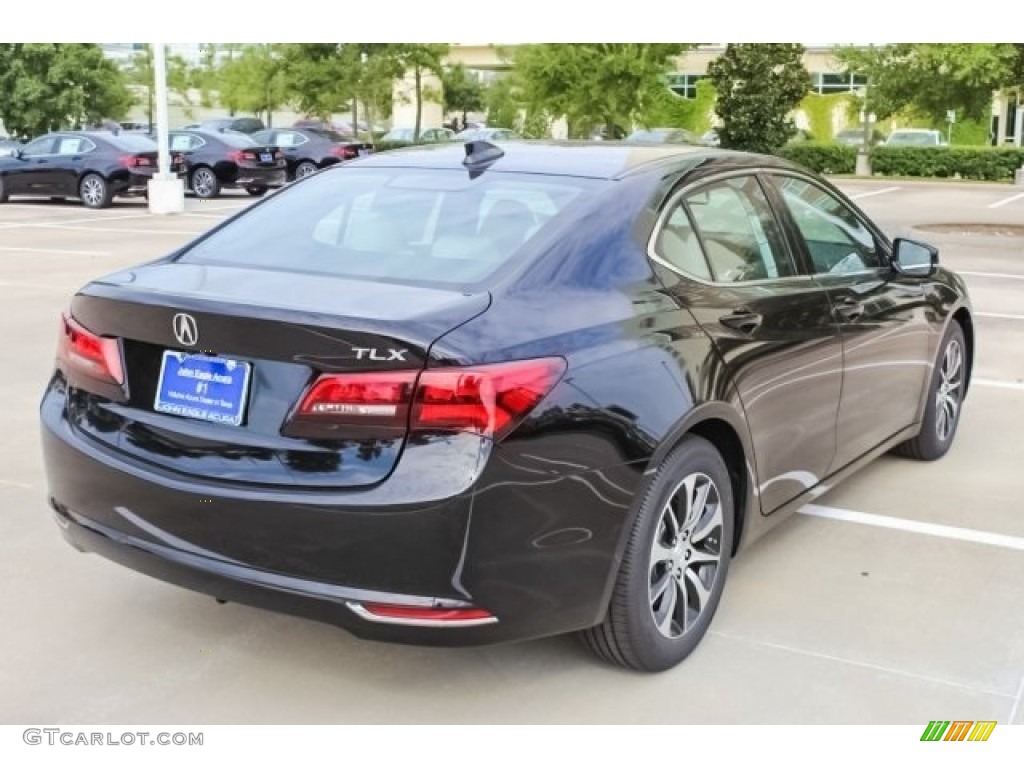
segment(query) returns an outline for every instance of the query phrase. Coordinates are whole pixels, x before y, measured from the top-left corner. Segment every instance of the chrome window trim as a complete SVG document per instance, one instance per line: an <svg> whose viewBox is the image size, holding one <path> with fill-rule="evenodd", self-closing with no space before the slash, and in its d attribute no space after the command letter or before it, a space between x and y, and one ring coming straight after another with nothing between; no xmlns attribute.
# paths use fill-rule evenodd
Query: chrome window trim
<svg viewBox="0 0 1024 768"><path fill-rule="evenodd" d="M682 187L672 194L658 215L658 219L647 244L647 255L653 261L688 280L707 286L718 287L738 287L813 281L813 275L800 274L783 277L775 277L737 282L723 282L701 278L691 274L670 263L656 252L655 245L669 215L682 197L703 186L732 178L749 176L755 178L764 171L760 168L753 168L724 172L713 177L699 179ZM789 256L793 261L795 267L800 268L791 252ZM701 244L701 249L707 263L707 256ZM771 207L771 202L766 193L767 204ZM776 213L772 207L773 216Z"/></svg>

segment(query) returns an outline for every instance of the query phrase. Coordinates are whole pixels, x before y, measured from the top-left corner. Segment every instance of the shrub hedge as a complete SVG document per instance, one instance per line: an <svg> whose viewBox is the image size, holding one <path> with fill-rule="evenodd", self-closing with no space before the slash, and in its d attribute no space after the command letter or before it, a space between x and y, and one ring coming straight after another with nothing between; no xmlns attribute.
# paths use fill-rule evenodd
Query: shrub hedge
<svg viewBox="0 0 1024 768"><path fill-rule="evenodd" d="M857 148L852 146L834 143L800 142L793 142L782 147L777 154L786 159L804 166L818 173L829 174L851 174L855 171Z"/></svg>
<svg viewBox="0 0 1024 768"><path fill-rule="evenodd" d="M959 177L965 179L996 181L1013 180L1015 170L1024 166L1024 148L1008 147L1003 148L983 147L909 147L879 146L871 149L871 164L874 175L943 178ZM852 146L806 142L788 144L778 151L778 155L820 173L831 174L854 174L858 148Z"/></svg>
<svg viewBox="0 0 1024 768"><path fill-rule="evenodd" d="M965 179L997 181L1013 180L1015 170L1024 166L1024 149L1013 147L998 148L992 147L892 147L882 146L874 149L871 155L872 172L877 175L934 177L947 178L958 176Z"/></svg>

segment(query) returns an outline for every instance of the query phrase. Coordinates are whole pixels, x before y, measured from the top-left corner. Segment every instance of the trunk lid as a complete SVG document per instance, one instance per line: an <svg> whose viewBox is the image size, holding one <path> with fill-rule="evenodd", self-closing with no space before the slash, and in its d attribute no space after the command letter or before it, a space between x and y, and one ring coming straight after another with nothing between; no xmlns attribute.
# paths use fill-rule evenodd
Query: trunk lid
<svg viewBox="0 0 1024 768"><path fill-rule="evenodd" d="M375 426L369 433L340 424L307 422L296 428L295 409L320 374L331 373L417 372L425 366L431 343L446 332L486 310L489 294L249 268L169 263L159 263L106 277L87 286L72 302L71 315L92 333L120 339L125 371L124 397L112 399L104 392L73 388L68 409L76 427L110 448L175 471L243 483L280 486L347 487L370 485L385 480L404 446L407 425Z"/></svg>

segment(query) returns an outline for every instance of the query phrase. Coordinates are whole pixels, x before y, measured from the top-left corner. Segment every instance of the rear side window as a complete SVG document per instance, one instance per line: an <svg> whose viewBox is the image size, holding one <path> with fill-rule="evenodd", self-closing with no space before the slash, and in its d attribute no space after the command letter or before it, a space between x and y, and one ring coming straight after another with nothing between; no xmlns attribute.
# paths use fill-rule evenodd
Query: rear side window
<svg viewBox="0 0 1024 768"><path fill-rule="evenodd" d="M361 169L348 167L319 174L267 200L181 255L182 262L244 265L336 275L459 285L479 282L506 263L557 216L607 181L569 177L490 173L471 179L465 171L421 169Z"/></svg>
<svg viewBox="0 0 1024 768"><path fill-rule="evenodd" d="M754 176L744 176L712 183L686 194L683 201L715 281L723 283L736 283L789 277L796 274L795 266L765 194ZM692 233L687 242L693 243Z"/></svg>
<svg viewBox="0 0 1024 768"><path fill-rule="evenodd" d="M219 134L217 138L231 147L240 148L255 146L256 143L249 134L226 131Z"/></svg>
<svg viewBox="0 0 1024 768"><path fill-rule="evenodd" d="M122 134L103 137L105 140L119 150L130 152L153 152L157 151L157 143L145 135Z"/></svg>

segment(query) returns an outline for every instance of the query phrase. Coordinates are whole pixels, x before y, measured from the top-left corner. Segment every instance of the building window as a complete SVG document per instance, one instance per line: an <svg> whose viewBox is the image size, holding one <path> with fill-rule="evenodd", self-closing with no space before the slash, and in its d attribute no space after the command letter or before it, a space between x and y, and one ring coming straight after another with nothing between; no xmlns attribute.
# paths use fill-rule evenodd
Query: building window
<svg viewBox="0 0 1024 768"><path fill-rule="evenodd" d="M671 90L681 97L691 99L696 97L696 85L698 81L705 79L707 75L701 74L675 73L668 76L668 83Z"/></svg>
<svg viewBox="0 0 1024 768"><path fill-rule="evenodd" d="M855 92L867 83L866 76L843 72L839 73L833 72L814 72L811 76L811 91L818 94L839 93L846 93Z"/></svg>

